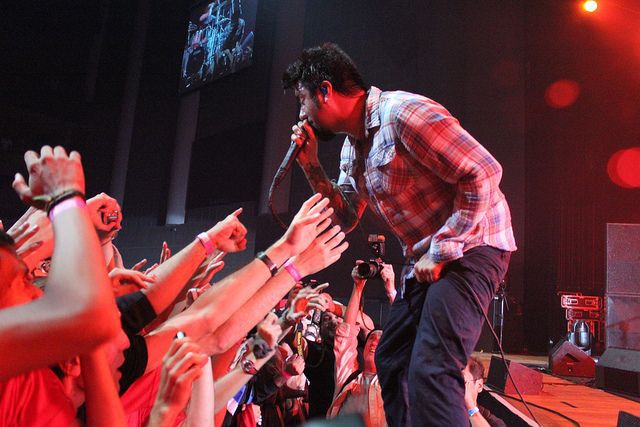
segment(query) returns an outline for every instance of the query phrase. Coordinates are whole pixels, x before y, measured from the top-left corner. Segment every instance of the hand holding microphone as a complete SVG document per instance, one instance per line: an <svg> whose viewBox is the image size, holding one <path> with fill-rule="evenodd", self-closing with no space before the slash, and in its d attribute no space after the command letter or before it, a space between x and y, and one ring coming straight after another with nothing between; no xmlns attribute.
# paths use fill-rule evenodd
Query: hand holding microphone
<svg viewBox="0 0 640 427"><path fill-rule="evenodd" d="M292 127L292 133L291 137L292 147L294 143L298 148L297 156L299 163L303 164L311 162L314 163L318 163L318 157L317 150L318 150L316 133L310 123L306 119L299 122Z"/></svg>

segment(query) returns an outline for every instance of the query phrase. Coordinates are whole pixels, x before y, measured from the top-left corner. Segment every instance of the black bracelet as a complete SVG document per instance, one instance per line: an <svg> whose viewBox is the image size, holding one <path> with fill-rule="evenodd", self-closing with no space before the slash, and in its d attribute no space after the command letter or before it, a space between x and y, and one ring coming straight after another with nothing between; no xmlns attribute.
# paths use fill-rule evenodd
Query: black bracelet
<svg viewBox="0 0 640 427"><path fill-rule="evenodd" d="M263 262L268 268L270 270L271 274L272 277L276 275L278 271L278 267L275 264L267 255L264 251L260 251L256 256L256 258Z"/></svg>
<svg viewBox="0 0 640 427"><path fill-rule="evenodd" d="M76 190L69 190L64 192L53 197L52 200L47 203L46 208L47 216L55 206L65 200L75 197L80 197L85 201L85 194L80 191Z"/></svg>

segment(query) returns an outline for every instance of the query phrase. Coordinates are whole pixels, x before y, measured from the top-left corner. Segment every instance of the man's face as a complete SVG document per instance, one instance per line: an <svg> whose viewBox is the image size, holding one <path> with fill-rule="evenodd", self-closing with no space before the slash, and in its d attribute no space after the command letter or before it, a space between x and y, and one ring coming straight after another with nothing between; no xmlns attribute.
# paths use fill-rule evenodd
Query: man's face
<svg viewBox="0 0 640 427"><path fill-rule="evenodd" d="M118 368L124 363L124 351L130 346L130 342L127 336L121 328L116 336L116 337L111 340L104 345L105 352L110 371L117 385L122 375L122 374Z"/></svg>
<svg viewBox="0 0 640 427"><path fill-rule="evenodd" d="M376 330L370 334L365 344L363 352L364 364L365 371L370 372L376 372L375 357L375 353L382 335L382 331Z"/></svg>
<svg viewBox="0 0 640 427"><path fill-rule="evenodd" d="M301 121L307 120L315 132L318 139L325 141L331 140L335 135L331 127L332 116L328 109L323 105L321 94L319 90L315 93L310 93L308 89L299 82L295 91L296 96L300 105L299 117Z"/></svg>
<svg viewBox="0 0 640 427"><path fill-rule="evenodd" d="M22 304L30 302L42 295L42 291L32 284L32 279L27 267L23 261L18 257L12 248L4 247L0 247L0 309Z"/></svg>
<svg viewBox="0 0 640 427"><path fill-rule="evenodd" d="M462 372L465 383L465 393L470 393L473 401L477 400L477 395L483 390L484 379L482 378L475 379L469 369L469 366L467 365Z"/></svg>

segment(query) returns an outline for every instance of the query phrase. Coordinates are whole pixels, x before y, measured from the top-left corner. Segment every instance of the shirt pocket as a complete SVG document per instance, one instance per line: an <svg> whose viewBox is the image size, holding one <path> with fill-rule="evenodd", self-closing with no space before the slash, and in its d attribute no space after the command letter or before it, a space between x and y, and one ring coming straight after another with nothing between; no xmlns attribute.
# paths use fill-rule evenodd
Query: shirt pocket
<svg viewBox="0 0 640 427"><path fill-rule="evenodd" d="M392 196L408 190L407 186L411 184L411 178L406 164L402 158L397 152L394 144L389 144L373 153L370 157L370 166L369 173L370 183L372 188L379 198L383 199L389 196Z"/></svg>

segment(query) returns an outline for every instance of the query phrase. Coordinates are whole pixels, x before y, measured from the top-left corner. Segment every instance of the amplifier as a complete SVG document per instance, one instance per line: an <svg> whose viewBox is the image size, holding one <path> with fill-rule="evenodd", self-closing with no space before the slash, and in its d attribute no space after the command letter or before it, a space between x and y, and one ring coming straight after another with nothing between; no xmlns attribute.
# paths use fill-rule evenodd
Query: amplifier
<svg viewBox="0 0 640 427"><path fill-rule="evenodd" d="M597 311L602 309L602 298L597 296L573 295L561 295L561 308Z"/></svg>
<svg viewBox="0 0 640 427"><path fill-rule="evenodd" d="M602 311L588 310L568 308L566 311L566 320L602 320L604 317Z"/></svg>

